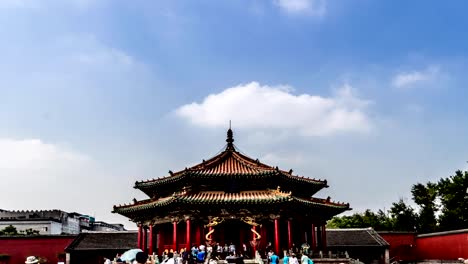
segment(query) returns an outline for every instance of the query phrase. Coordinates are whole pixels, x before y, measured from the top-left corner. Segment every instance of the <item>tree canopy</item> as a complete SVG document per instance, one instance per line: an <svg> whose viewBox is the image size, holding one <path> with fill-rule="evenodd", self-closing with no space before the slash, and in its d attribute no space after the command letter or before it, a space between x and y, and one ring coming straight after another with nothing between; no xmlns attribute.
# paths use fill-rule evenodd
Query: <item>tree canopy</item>
<svg viewBox="0 0 468 264"><path fill-rule="evenodd" d="M7 226L3 229L0 230L0 236L10 236L33 235L39 235L39 231L35 230L34 230L31 228L19 231L12 225L8 225L10 226Z"/></svg>
<svg viewBox="0 0 468 264"><path fill-rule="evenodd" d="M437 182L428 182L425 184L418 183L413 185L411 189L412 199L418 208L414 209L401 198L398 202L394 202L388 211L379 210L375 213L368 209L362 213L358 213L348 216L338 216L333 218L327 223L327 227L332 228L363 228L372 227L376 230L399 231L415 231L421 233L452 230L468 228L468 172L456 171L455 174L446 178L442 178Z"/></svg>

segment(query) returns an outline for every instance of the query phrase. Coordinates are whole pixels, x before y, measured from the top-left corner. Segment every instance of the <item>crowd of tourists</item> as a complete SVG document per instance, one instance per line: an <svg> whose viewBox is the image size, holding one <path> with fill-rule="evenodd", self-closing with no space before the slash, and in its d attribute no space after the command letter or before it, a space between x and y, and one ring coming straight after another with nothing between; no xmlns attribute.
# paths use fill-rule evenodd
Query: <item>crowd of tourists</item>
<svg viewBox="0 0 468 264"><path fill-rule="evenodd" d="M307 254L302 253L298 253L298 254L288 251L284 256L282 262L284 264L314 264L313 260L309 258ZM280 259L272 249L268 254L268 262L271 264L280 264Z"/></svg>
<svg viewBox="0 0 468 264"><path fill-rule="evenodd" d="M245 255L253 255L252 258L261 260L266 258L269 264L280 264L280 258L273 249L271 243L268 243L263 252L263 258L258 251L253 254L247 250L247 246L243 243L238 250L233 243L227 244L222 246L218 243L214 243L206 246L202 244L198 246L194 244L189 250L183 248L179 251L170 250L166 249L161 256L153 255L149 256L143 252L138 252L135 259L130 264L137 264L145 263L158 264L215 264L220 260L225 260L229 263L240 264L244 263L244 259ZM284 257L281 261L281 264L313 264L313 261L308 257L309 249L308 245L304 244L298 249L293 243L293 247L283 252ZM119 255L112 261L106 258L104 264L124 263L130 263L119 260Z"/></svg>
<svg viewBox="0 0 468 264"><path fill-rule="evenodd" d="M222 246L217 244L207 246L203 245L198 246L194 245L190 250L183 248L179 252L166 249L159 258L157 255L148 256L145 252L144 256L142 251L136 254L142 259L145 258L145 262L138 262L138 259L133 260L131 264L147 263L158 264L215 264L219 260L227 260L228 263L243 263L244 256L242 252L236 252L236 248L234 244ZM117 255L112 262L109 258L104 258L104 264L125 263L129 263L120 259L120 255ZM247 246L243 245L243 250L245 250Z"/></svg>
<svg viewBox="0 0 468 264"><path fill-rule="evenodd" d="M241 250L236 251L236 246L232 243L222 246L218 243L214 243L213 245L198 245L200 246L193 245L189 252L186 248L181 249L180 252L175 251L171 251L165 250L162 255L160 264L215 264L219 260L227 260L228 263L243 263L244 254L246 251L246 247L244 244Z"/></svg>

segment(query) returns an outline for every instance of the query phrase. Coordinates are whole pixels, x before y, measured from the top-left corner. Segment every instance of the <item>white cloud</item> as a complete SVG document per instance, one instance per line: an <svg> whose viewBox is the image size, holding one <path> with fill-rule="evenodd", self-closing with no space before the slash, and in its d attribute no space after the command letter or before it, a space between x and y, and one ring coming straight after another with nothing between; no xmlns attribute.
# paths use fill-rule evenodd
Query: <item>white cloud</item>
<svg viewBox="0 0 468 264"><path fill-rule="evenodd" d="M46 143L39 139L22 139L0 138L0 175L2 175L2 183L13 188L7 188L0 193L0 201L9 201L2 206L14 205L11 208L23 208L25 209L47 207L51 205L61 204L64 201L72 202L69 198L57 199L57 195L62 194L65 190L70 196L79 191L77 181L81 180L88 179L89 172L85 174L83 171L93 165L92 159L86 155L57 144ZM23 197L20 199L11 200L11 197ZM34 192L40 192L39 196L35 195Z"/></svg>
<svg viewBox="0 0 468 264"><path fill-rule="evenodd" d="M151 68L114 44L94 34L85 34L69 32L64 35L29 33L23 33L17 36L12 32L11 41L0 43L3 62L0 66L1 79L0 130L11 131L12 135L18 130L30 134L39 133L44 135L51 131L54 136L58 130L62 136L83 129L90 132L84 134L106 134L107 125L102 123L109 119L111 109L120 116L120 109L128 110L127 106L116 109L113 105L119 100L124 103L132 99L119 98L121 94L126 93L133 95L150 89L155 90L159 87L154 73ZM13 210L24 209L51 209L55 208L89 214L99 211L99 220L127 223L127 219L111 213L112 207L116 202L127 201L134 191L130 188L134 179L130 175L134 175L134 168L126 161L117 169L108 165L108 158L102 156L90 147L86 148L86 152L93 151L93 158L68 146L83 143L84 138L65 144L50 143L34 136L16 139L0 137L0 172L3 186L10 186L0 193L0 208ZM36 36L41 35L32 41L22 41L22 34ZM50 113L52 118L39 119ZM93 125L99 125L100 131L93 129ZM25 105L18 111L16 104ZM118 118L111 123L116 126Z"/></svg>
<svg viewBox="0 0 468 264"><path fill-rule="evenodd" d="M71 148L67 144L47 143L38 138L24 139L0 138L0 173L3 187L0 193L0 209L15 210L32 210L59 209L70 212L76 212L93 215L97 214L99 220L124 223L131 228L135 226L127 223L127 219L111 213L112 206L119 201L128 201L134 191L131 190L131 179L128 175L122 176L122 165L117 171L102 167L102 161L97 162L96 158Z"/></svg>
<svg viewBox="0 0 468 264"><path fill-rule="evenodd" d="M393 86L400 88L404 88L411 87L416 84L429 81L436 79L440 72L440 70L438 66L429 66L428 68L422 71L400 72L402 73L397 74L392 80L392 81Z"/></svg>
<svg viewBox="0 0 468 264"><path fill-rule="evenodd" d="M321 17L325 15L326 11L326 0L274 0L274 4L284 11L290 14L305 14L313 16Z"/></svg>
<svg viewBox="0 0 468 264"><path fill-rule="evenodd" d="M372 126L366 110L369 102L354 96L351 91L351 86L345 85L332 97L323 97L316 95L305 94L297 95L293 94L291 88L287 86L276 86L260 85L257 81L225 89L221 93L208 95L201 103L193 103L182 106L176 110L176 114L180 117L187 120L196 125L204 127L225 127L229 120L233 121L236 128L290 130L296 131L305 136L325 136L342 132L368 132Z"/></svg>
<svg viewBox="0 0 468 264"><path fill-rule="evenodd" d="M0 138L0 170L25 170L48 169L66 166L70 166L70 164L88 161L90 159L85 155L64 149L64 148L56 145L45 143L39 139L26 139L20 140L5 138Z"/></svg>

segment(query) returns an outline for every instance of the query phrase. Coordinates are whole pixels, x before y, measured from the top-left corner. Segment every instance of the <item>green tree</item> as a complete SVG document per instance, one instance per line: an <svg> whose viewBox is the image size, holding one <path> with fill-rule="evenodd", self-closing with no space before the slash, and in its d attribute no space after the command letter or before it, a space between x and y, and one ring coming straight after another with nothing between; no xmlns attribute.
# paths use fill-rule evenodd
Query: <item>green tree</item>
<svg viewBox="0 0 468 264"><path fill-rule="evenodd" d="M425 233L429 232L462 229L468 228L468 172L456 171L455 175L446 178L442 178L436 183L429 182L425 184L418 183L412 186L411 190L413 200L418 206L420 210L416 213L414 209L408 205L401 199L397 202L393 203L391 208L386 212L380 209L376 214L369 209L362 213L358 213L348 216L334 217L327 223L327 227L332 228L361 228L372 227L376 230L401 231L416 231L420 233ZM439 215L438 219L435 215Z"/></svg>
<svg viewBox="0 0 468 264"><path fill-rule="evenodd" d="M392 221L383 211L379 210L377 214L368 209L363 213L356 213L350 216L340 216L342 217L337 216L332 218L327 224L327 228L364 228L371 227L377 230L390 230Z"/></svg>
<svg viewBox="0 0 468 264"><path fill-rule="evenodd" d="M0 230L0 235L7 236L9 236L18 235L18 231L17 231L16 227L15 227L11 225L8 226L4 228L5 229Z"/></svg>
<svg viewBox="0 0 468 264"><path fill-rule="evenodd" d="M348 216L336 216L327 222L327 228L359 228L363 227L363 223L361 214L356 213L355 214Z"/></svg>
<svg viewBox="0 0 468 264"><path fill-rule="evenodd" d="M414 202L420 207L419 213L417 215L417 231L424 233L432 232L436 231L437 227L437 222L436 215L437 207L435 203L437 196L437 185L433 183L429 182L425 185L420 183L413 185L411 190Z"/></svg>
<svg viewBox="0 0 468 264"><path fill-rule="evenodd" d="M383 210L379 210L377 213L379 221L379 226L374 228L375 230L382 231L386 231L393 230L394 223L394 219L391 218L388 213L384 212Z"/></svg>
<svg viewBox="0 0 468 264"><path fill-rule="evenodd" d="M20 235L21 234L29 236L35 235L39 235L40 232L37 230L31 229L33 228L29 228L27 229L26 229L22 231L20 231Z"/></svg>
<svg viewBox="0 0 468 264"><path fill-rule="evenodd" d="M447 178L441 178L437 184L439 197L441 205L441 214L439 217L439 226L441 230L445 230L464 229L468 228L468 172L457 170L454 175Z"/></svg>
<svg viewBox="0 0 468 264"><path fill-rule="evenodd" d="M407 205L401 198L398 202L391 203L393 204L389 211L391 216L393 219L393 231L415 231L417 224L417 216L412 207Z"/></svg>

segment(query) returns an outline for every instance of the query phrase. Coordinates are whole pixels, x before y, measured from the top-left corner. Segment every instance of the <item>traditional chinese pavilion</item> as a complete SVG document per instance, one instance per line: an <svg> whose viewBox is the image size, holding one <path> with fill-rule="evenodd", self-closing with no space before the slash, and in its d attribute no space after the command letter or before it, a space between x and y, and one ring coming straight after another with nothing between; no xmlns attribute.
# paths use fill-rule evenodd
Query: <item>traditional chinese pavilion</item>
<svg viewBox="0 0 468 264"><path fill-rule="evenodd" d="M274 250L278 253L283 249L291 248L307 242L311 250L326 248L326 237L325 222L334 216L350 209L349 204L333 202L328 198L323 200L312 196L322 189L328 187L327 181L294 175L292 170L282 170L277 167L264 164L260 160L251 158L239 152L234 145L233 131L229 129L227 133L226 148L219 154L197 165L175 172L170 171L168 176L155 179L135 182L135 187L150 197L140 201L134 199L133 203L115 206L113 212L126 216L138 225L138 246L152 254L156 250L160 253L166 249L178 250L201 244L217 242L222 245L232 243L239 248L242 244L246 245L250 254L256 250L263 250L271 242Z"/></svg>

